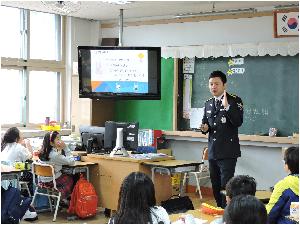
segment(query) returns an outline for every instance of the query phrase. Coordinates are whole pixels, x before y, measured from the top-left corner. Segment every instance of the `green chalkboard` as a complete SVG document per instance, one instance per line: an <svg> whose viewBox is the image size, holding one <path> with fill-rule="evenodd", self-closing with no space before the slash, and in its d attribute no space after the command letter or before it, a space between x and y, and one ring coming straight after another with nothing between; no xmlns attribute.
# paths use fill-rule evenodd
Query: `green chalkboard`
<svg viewBox="0 0 300 225"><path fill-rule="evenodd" d="M243 58L239 57L232 59L233 58L196 59L195 64L195 72L193 76L192 103L192 108L204 107L204 101L211 97L208 87L208 77L211 72L215 70L220 70L227 74L227 87L228 92L238 95L242 98L244 105L244 124L239 128L239 133L244 134L267 134L270 127L279 128L279 136L289 136L294 132L298 132L299 125L299 55L294 56L270 56L256 57L248 56Z"/></svg>
<svg viewBox="0 0 300 225"><path fill-rule="evenodd" d="M172 130L173 110L173 98L174 64L174 59L165 59L161 58L161 100L122 100L116 101L115 112L115 121L123 121L127 122L138 121L140 129L155 129Z"/></svg>

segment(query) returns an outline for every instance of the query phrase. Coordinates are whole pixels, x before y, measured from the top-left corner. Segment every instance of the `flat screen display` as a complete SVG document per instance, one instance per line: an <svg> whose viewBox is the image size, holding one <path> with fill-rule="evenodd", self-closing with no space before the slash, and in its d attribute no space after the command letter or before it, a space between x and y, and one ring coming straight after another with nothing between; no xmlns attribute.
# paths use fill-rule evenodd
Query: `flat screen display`
<svg viewBox="0 0 300 225"><path fill-rule="evenodd" d="M109 98L132 99L160 99L161 61L161 49L158 47L102 47L80 46L78 48L78 62L79 84L79 97L84 98Z"/></svg>

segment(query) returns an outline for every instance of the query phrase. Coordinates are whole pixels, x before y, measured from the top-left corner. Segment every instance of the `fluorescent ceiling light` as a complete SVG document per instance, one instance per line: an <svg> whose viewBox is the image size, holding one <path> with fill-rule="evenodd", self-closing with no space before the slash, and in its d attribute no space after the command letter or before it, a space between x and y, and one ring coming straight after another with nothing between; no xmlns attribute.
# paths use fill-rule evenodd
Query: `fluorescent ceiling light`
<svg viewBox="0 0 300 225"><path fill-rule="evenodd" d="M248 8L244 9L235 9L231 10L215 11L210 11L204 12L194 13L178 14L174 16L177 18L185 18L201 16L206 16L223 15L233 14L242 13L255 13L256 11L256 9L252 8Z"/></svg>

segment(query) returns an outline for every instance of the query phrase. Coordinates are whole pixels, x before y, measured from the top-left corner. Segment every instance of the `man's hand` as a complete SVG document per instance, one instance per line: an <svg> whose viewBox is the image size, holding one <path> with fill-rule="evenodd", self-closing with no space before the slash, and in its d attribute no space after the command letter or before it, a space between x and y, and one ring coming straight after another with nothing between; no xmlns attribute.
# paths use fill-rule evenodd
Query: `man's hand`
<svg viewBox="0 0 300 225"><path fill-rule="evenodd" d="M202 132L207 132L209 128L207 124L201 124L200 126L200 130L204 131Z"/></svg>
<svg viewBox="0 0 300 225"><path fill-rule="evenodd" d="M228 104L227 96L226 91L225 89L224 91L224 95L222 100L222 104L224 108L227 108Z"/></svg>

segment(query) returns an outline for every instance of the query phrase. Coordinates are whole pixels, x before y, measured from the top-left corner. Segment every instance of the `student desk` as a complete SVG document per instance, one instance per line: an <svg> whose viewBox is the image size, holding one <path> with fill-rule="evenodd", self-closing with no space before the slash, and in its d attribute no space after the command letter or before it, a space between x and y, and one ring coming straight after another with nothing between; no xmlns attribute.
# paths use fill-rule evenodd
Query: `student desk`
<svg viewBox="0 0 300 225"><path fill-rule="evenodd" d="M181 160L167 160L169 161L149 162L143 162L143 164L150 167L151 168L152 178L153 182L155 182L155 172L165 173L170 176L175 173L180 173L180 193L182 196L182 174L188 172L193 172L199 170L199 165L204 163L202 162L193 161Z"/></svg>
<svg viewBox="0 0 300 225"><path fill-rule="evenodd" d="M171 223L172 223L178 220L180 216L190 214L194 216L194 217L200 219L208 221L204 223L208 224L214 220L221 217L222 216L215 216L202 213L200 210L196 209L194 210L190 210L184 213L173 214L169 215L169 216Z"/></svg>
<svg viewBox="0 0 300 225"><path fill-rule="evenodd" d="M19 188L19 179L23 171L25 171L26 170L15 169L14 167L5 165L1 165L1 180L16 180L16 187Z"/></svg>
<svg viewBox="0 0 300 225"><path fill-rule="evenodd" d="M264 190L257 190L255 194L256 199L257 198L265 204L267 204L269 201L272 194L272 192Z"/></svg>
<svg viewBox="0 0 300 225"><path fill-rule="evenodd" d="M107 155L88 154L87 156L82 156L81 161L97 163L99 167L90 167L90 181L94 186L96 190L97 194L99 198L99 206L112 210L116 210L118 205L119 193L121 185L125 177L129 175L132 172L142 172L147 174L151 177L151 168L143 164L145 162L172 160L175 158L171 157L166 157L151 159L134 159L129 157L125 157L117 156L111 157ZM155 174L155 182L156 200L159 205L161 201L169 199L171 196L171 187L170 176L164 176L159 174Z"/></svg>
<svg viewBox="0 0 300 225"><path fill-rule="evenodd" d="M90 175L89 170L89 166L93 165L97 165L97 163L89 162L76 161L75 164L76 165L64 165L63 168L65 172L70 170L70 173L73 174L79 173L83 172L86 173L87 180L90 181L89 176Z"/></svg>

